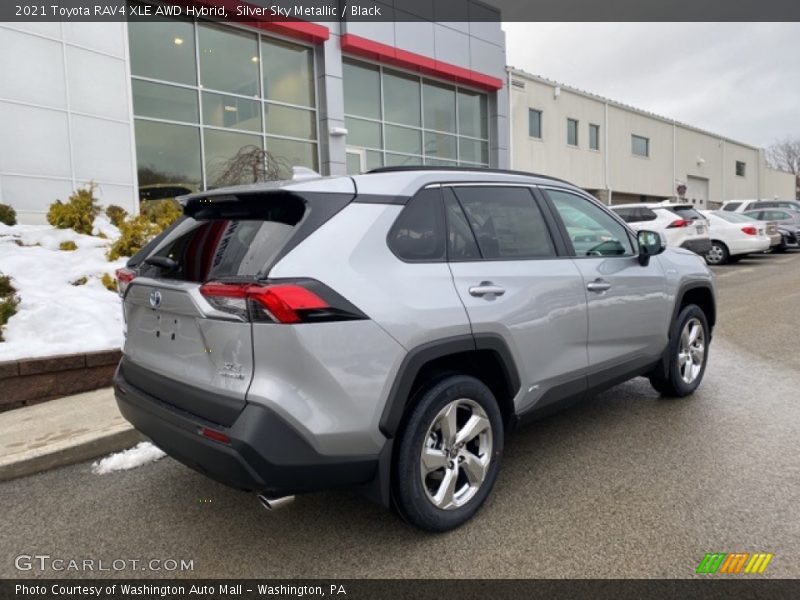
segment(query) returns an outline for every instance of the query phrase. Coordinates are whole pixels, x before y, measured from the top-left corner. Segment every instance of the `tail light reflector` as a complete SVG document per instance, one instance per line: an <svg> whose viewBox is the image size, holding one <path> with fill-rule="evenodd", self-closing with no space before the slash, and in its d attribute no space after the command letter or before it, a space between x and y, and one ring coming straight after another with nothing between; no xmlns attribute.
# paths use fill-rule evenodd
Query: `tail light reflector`
<svg viewBox="0 0 800 600"><path fill-rule="evenodd" d="M687 220L683 219L677 219L668 225L667 228L681 228L689 226L691 222Z"/></svg>
<svg viewBox="0 0 800 600"><path fill-rule="evenodd" d="M200 435L212 440L222 443L230 445L231 440L228 436L218 431L205 427L201 427L199 431Z"/></svg>
<svg viewBox="0 0 800 600"><path fill-rule="evenodd" d="M756 227L752 226L746 226L741 228L742 232L748 235L757 235L757 231Z"/></svg>
<svg viewBox="0 0 800 600"><path fill-rule="evenodd" d="M134 270L127 268L120 268L115 271L115 276L117 283L118 292L120 296L124 296L126 290L131 281L135 278L136 274Z"/></svg>
<svg viewBox="0 0 800 600"><path fill-rule="evenodd" d="M200 289L201 294L217 309L235 314L253 321L269 321L283 324L360 319L367 318L360 311L321 283L311 280L288 282L240 283L210 282L203 284Z"/></svg>

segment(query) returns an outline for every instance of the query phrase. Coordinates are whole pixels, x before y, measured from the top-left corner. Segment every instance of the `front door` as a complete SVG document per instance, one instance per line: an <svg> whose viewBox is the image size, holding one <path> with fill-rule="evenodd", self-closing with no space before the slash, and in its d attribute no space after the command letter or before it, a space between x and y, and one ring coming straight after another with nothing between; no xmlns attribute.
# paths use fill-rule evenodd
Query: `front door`
<svg viewBox="0 0 800 600"><path fill-rule="evenodd" d="M530 188L494 185L447 186L443 189L448 223L448 260L457 291L466 309L479 347L484 336L500 336L508 342L519 372L522 388L516 399L516 410L521 413L583 392L586 388L587 351L587 309L581 273L569 257L558 256L551 232L544 218L540 201L534 197Z"/></svg>
<svg viewBox="0 0 800 600"><path fill-rule="evenodd" d="M663 271L658 260L651 260L647 266L639 264L637 244L623 225L606 210L590 199L572 192L554 188L546 190L551 206L563 225L562 231L572 246L573 262L582 275L588 307L588 353L590 369L589 385L599 384L658 360L668 341L669 307Z"/></svg>

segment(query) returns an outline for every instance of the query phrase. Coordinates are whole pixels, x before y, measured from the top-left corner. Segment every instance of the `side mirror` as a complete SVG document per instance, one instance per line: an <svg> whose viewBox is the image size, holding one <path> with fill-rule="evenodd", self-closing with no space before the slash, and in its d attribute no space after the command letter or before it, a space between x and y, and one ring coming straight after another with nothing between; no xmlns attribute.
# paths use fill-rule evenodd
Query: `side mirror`
<svg viewBox="0 0 800 600"><path fill-rule="evenodd" d="M639 261L642 266L648 266L651 257L662 253L666 248L666 242L660 233L648 230L640 230L637 234L637 238L639 249Z"/></svg>

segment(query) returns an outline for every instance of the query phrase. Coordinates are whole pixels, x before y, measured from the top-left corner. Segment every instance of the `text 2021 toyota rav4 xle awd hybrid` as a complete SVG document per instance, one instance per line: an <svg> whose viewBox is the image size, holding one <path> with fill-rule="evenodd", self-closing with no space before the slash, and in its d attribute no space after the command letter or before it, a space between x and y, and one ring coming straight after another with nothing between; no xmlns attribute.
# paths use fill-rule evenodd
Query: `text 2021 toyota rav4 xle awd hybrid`
<svg viewBox="0 0 800 600"><path fill-rule="evenodd" d="M469 519L486 499L498 474L506 434L518 423L636 376L646 375L658 391L670 396L691 395L703 377L716 312L712 278L702 259L690 251L665 247L660 234L634 231L592 197L564 182L517 172L393 168L351 177L310 178L200 193L184 198L185 218L139 253L119 275L127 327L124 355L114 381L122 414L173 458L236 488L256 491L267 507L293 494L340 486L356 486L422 529L447 531Z"/></svg>

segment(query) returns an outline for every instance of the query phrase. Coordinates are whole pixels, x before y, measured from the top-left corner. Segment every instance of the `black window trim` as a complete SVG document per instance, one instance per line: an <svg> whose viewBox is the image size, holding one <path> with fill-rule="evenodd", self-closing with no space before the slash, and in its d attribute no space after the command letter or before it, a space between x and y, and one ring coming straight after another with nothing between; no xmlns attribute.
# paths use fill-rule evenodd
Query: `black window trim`
<svg viewBox="0 0 800 600"><path fill-rule="evenodd" d="M568 251L566 258L575 259L629 259L637 257L638 238L633 229L613 211L592 196L576 189L548 185L538 187L549 210L556 221L556 226ZM548 190L570 193L574 195L585 199L599 207L612 217L615 221L621 225L628 236L633 248L633 254L600 256L579 256L575 250L565 225L549 195Z"/></svg>
<svg viewBox="0 0 800 600"><path fill-rule="evenodd" d="M452 260L448 258L448 262L459 263L494 262L506 262L550 260L569 258L568 254L569 248L564 244L556 227L556 222L549 213L544 198L537 194L538 186L525 183L481 181L459 181L455 182L444 182L433 184L429 184L425 187L455 188L462 187L504 187L527 188L531 194L533 203L539 208L545 222L545 226L556 253L552 256L524 257L510 257L484 258L479 243L478 248L481 258L474 260L466 259ZM475 233L457 194L453 192L474 237Z"/></svg>

